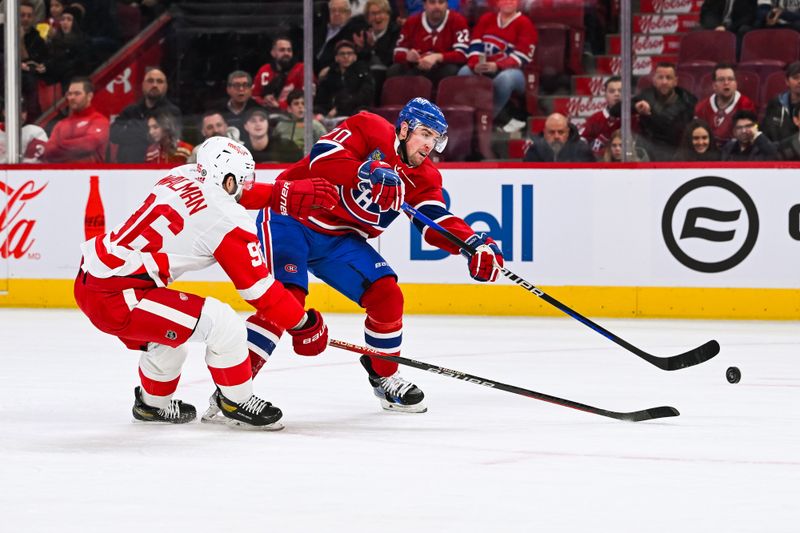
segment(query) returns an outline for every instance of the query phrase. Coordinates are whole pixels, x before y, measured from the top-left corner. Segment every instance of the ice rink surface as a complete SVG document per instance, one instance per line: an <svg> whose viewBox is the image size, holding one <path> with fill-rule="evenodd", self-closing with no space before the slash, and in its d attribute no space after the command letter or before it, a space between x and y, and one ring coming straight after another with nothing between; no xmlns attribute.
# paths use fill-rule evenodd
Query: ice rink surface
<svg viewBox="0 0 800 533"><path fill-rule="evenodd" d="M416 415L382 412L355 354L331 348L316 359L294 356L285 340L255 382L256 393L283 409L286 429L279 432L245 432L196 422L182 426L151 426L130 422L138 357L113 338L96 331L77 310L0 310L0 532L245 532L324 531L371 532L469 531L528 532L800 532L800 327L797 323L639 320L597 320L614 333L656 355L674 355L716 337L723 348L719 356L699 366L672 372L661 371L571 319L408 316L404 332L404 355L503 382L608 409L625 412L668 404L680 409L681 417L637 423L621 422L409 368L401 371L425 391L429 413ZM193 347L176 396L203 410L212 387L199 345ZM360 315L327 315L332 337L363 345ZM725 381L725 369L733 364L741 368L743 380L734 386Z"/></svg>

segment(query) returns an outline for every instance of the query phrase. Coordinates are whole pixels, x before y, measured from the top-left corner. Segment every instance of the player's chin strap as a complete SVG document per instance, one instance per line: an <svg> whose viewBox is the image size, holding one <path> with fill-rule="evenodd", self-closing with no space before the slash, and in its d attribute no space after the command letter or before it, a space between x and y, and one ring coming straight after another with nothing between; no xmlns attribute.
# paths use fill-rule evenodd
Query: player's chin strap
<svg viewBox="0 0 800 533"><path fill-rule="evenodd" d="M399 149L398 151L402 161L406 165L411 166L409 162L408 157L406 146L406 139L401 140L398 136Z"/></svg>

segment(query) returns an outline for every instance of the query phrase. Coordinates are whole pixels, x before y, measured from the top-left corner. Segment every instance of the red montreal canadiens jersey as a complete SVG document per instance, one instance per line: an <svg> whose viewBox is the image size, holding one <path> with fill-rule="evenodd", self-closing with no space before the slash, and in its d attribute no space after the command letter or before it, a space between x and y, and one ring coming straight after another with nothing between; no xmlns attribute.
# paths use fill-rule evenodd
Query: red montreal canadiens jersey
<svg viewBox="0 0 800 533"><path fill-rule="evenodd" d="M416 50L423 56L429 53L439 53L443 54L442 62L462 64L466 61L467 52L469 44L469 31L466 19L459 13L449 9L444 20L438 28L432 28L428 23L424 12L409 17L403 26L394 51L394 62L399 63L405 62L407 52L412 49Z"/></svg>
<svg viewBox="0 0 800 533"><path fill-rule="evenodd" d="M309 155L283 172L277 179L295 180L319 176L338 186L340 198L337 206L331 211L319 210L302 223L308 227L325 234L338 235L354 232L365 238L377 237L399 214L398 210L381 211L371 200L371 182L367 179L361 179L358 175L358 168L367 160L381 160L392 166L401 178L404 188L406 202L417 209L431 208L441 215L436 217L436 221L462 239L469 237L475 233L465 222L446 211L442 190L442 179L440 173L428 158L419 167L410 167L403 163L397 152L399 144L393 126L380 116L367 112L362 112L347 119L317 142ZM459 252L454 246L434 232L424 231L426 242L453 253Z"/></svg>
<svg viewBox="0 0 800 533"><path fill-rule="evenodd" d="M304 311L298 302L267 270L256 234L255 222L235 199L219 186L200 182L196 165L185 165L175 168L156 184L139 209L126 221L104 235L98 236L81 245L83 259L82 270L97 278L146 274L160 287L167 286L185 272L200 270L217 262L230 278L241 297L283 327L293 327L301 320ZM271 194L272 185L261 184L259 189L251 191L253 197L261 197L267 203Z"/></svg>
<svg viewBox="0 0 800 533"><path fill-rule="evenodd" d="M277 75L274 71L272 63L267 63L260 68L255 77L253 87L253 99L262 106L264 102L264 90ZM296 89L303 89L303 62L298 62L291 68L286 77L283 89L280 94L276 96L279 102L281 109L286 109L288 105L286 99L290 90L284 90L290 86Z"/></svg>
<svg viewBox="0 0 800 533"><path fill-rule="evenodd" d="M478 63L481 55L485 55L487 61L497 63L500 69L513 68L521 68L533 60L535 48L538 42L538 33L532 21L519 11L509 22L501 27L499 14L493 13L486 13L481 17L473 30L469 51L468 64L472 67Z"/></svg>
<svg viewBox="0 0 800 533"><path fill-rule="evenodd" d="M733 138L733 115L740 110L748 110L756 113L755 107L752 101L746 96L736 91L730 104L725 108L720 109L716 103L716 96L712 95L697 104L695 110L695 116L706 121L711 127L714 139L718 147L720 147Z"/></svg>
<svg viewBox="0 0 800 533"><path fill-rule="evenodd" d="M606 147L609 142L614 131L620 128L621 123L621 119L610 115L606 107L591 116L587 119L580 134L587 142L597 158L602 158Z"/></svg>

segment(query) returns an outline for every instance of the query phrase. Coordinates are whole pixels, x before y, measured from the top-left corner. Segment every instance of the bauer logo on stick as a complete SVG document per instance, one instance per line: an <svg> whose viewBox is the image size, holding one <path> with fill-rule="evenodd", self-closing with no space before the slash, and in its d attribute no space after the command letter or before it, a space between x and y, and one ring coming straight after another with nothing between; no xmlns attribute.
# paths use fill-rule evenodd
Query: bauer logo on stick
<svg viewBox="0 0 800 533"><path fill-rule="evenodd" d="M759 233L759 219L756 207L752 199L742 187L730 180L715 176L705 176L693 179L679 187L670 197L665 205L662 217L662 232L665 243L671 254L686 267L699 272L714 273L730 270L742 262L754 248Z"/></svg>

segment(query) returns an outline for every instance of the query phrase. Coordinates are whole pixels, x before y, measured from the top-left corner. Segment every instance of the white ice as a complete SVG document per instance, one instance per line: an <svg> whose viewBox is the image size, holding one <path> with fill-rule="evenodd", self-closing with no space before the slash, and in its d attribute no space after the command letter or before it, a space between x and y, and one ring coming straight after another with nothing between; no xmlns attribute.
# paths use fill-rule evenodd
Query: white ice
<svg viewBox="0 0 800 533"><path fill-rule="evenodd" d="M294 356L285 341L255 381L256 392L283 409L286 429L279 432L245 432L196 422L183 426L150 426L130 422L138 358L114 339L97 332L77 310L2 310L0 319L0 532L286 532L300 531L397 532L532 531L543 532L800 532L800 328L793 322L597 320L621 337L659 356L678 353L716 337L722 346L720 356L696 367L668 373L650 365L572 319L407 316L404 330L405 356L618 412L672 404L681 417L637 423L621 422L409 368L401 371L424 390L429 411L421 415L381 412L355 354L331 348L315 359ZM212 387L199 345L193 348L176 396L203 409ZM362 344L360 315L328 315L332 337ZM740 384L726 382L725 369L733 364L743 371Z"/></svg>

